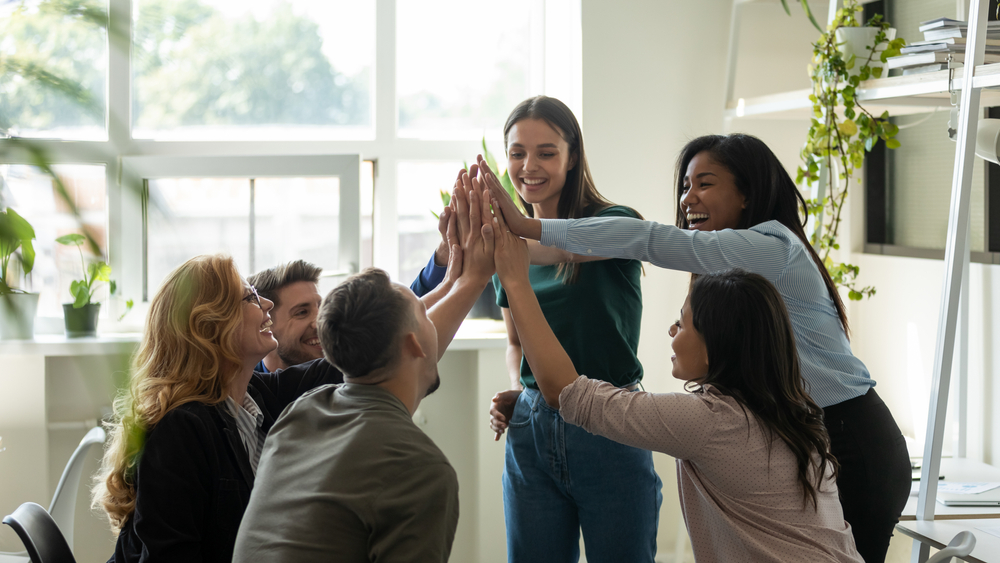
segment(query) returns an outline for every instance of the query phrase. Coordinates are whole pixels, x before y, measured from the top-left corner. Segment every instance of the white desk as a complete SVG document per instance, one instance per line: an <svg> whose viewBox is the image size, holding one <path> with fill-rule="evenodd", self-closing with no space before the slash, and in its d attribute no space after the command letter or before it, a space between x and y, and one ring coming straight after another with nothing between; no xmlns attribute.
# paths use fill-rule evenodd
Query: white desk
<svg viewBox="0 0 1000 563"><path fill-rule="evenodd" d="M946 520L901 522L895 526L897 530L913 539L940 549L946 546L959 532L970 531L976 536L976 544L971 554L962 559L972 563L995 563L1000 562L1000 537L978 529L977 526L997 526L994 520Z"/></svg>
<svg viewBox="0 0 1000 563"><path fill-rule="evenodd" d="M961 482L1000 482L1000 468L963 458L941 458L941 472L944 476L944 481ZM934 509L936 520L974 519L989 518L1000 518L1000 506L985 507L961 506L946 506L940 503L936 503ZM911 495L900 517L900 521L916 521L917 495Z"/></svg>

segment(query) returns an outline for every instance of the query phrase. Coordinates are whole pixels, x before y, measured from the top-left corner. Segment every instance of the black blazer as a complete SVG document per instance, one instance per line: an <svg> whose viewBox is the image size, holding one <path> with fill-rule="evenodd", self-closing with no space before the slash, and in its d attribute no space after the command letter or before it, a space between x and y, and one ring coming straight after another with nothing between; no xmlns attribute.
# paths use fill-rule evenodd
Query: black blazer
<svg viewBox="0 0 1000 563"><path fill-rule="evenodd" d="M136 474L136 510L122 527L111 563L196 562L230 562L239 525L250 498L254 476L235 421L224 406L193 402L172 409L148 432ZM255 372L247 389L264 414L263 430L268 431L285 407L307 391L324 384L343 383L342 374L322 358L270 374Z"/></svg>

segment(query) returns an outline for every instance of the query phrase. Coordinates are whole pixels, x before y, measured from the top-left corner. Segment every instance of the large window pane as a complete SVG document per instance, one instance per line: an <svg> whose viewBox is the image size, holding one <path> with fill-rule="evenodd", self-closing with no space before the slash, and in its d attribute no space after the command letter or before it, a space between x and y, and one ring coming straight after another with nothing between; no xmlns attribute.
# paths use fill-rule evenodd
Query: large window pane
<svg viewBox="0 0 1000 563"><path fill-rule="evenodd" d="M255 255L252 270L259 271L291 260L302 259L322 267L329 272L336 271L338 263L340 183L338 178L267 178L255 180L254 207L255 211L254 240Z"/></svg>
<svg viewBox="0 0 1000 563"><path fill-rule="evenodd" d="M273 0L246 2L234 0L135 0L133 134L137 138L176 139L238 139L371 138L372 133L375 26L375 0L326 0L322 2Z"/></svg>
<svg viewBox="0 0 1000 563"><path fill-rule="evenodd" d="M231 255L244 275L250 272L249 256L250 204L250 181L244 178L211 178L205 179L184 178L149 180L149 203L147 235L147 282L148 296L151 298L167 274L188 259L201 254L225 253Z"/></svg>
<svg viewBox="0 0 1000 563"><path fill-rule="evenodd" d="M443 207L440 191L450 192L453 188L457 173L462 167L461 162L409 162L405 161L398 164L398 200L399 266L399 282L408 284L419 274L440 242L441 238L438 228L438 219L431 213L440 213Z"/></svg>
<svg viewBox="0 0 1000 563"><path fill-rule="evenodd" d="M60 195L52 178L34 167L14 165L0 166L0 178L4 184L2 200L31 223L36 235L33 245L36 251L36 259L27 289L40 293L38 317L62 317L62 303L72 302L69 290L71 281L81 278L83 267L78 249L57 244L54 239L66 234L87 231L105 252L107 248L107 197L105 167L97 165L71 165L55 166L54 170L62 182L70 199L80 214L80 220L73 216L67 203ZM102 283L94 299L102 303L107 297L107 285ZM88 261L94 259L88 248L84 247Z"/></svg>
<svg viewBox="0 0 1000 563"><path fill-rule="evenodd" d="M87 17L76 15L75 2L25 1L0 2L0 124L0 135L75 140L106 140L105 109L108 53L106 28L107 20L99 12L107 13L107 2L94 2L87 5L98 9Z"/></svg>
<svg viewBox="0 0 1000 563"><path fill-rule="evenodd" d="M479 138L486 131L501 129L507 116L516 104L529 96L532 57L543 57L543 48L532 49L531 23L533 2L529 0L512 0L501 5L485 2L470 2L458 0L435 0L431 1L401 0L397 2L397 81L400 136L430 138Z"/></svg>

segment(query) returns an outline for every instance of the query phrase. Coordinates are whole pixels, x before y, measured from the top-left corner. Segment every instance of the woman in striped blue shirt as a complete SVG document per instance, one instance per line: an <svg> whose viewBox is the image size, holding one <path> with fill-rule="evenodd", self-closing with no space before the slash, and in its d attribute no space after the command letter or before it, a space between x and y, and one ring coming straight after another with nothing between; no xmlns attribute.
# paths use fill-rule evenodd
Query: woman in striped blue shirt
<svg viewBox="0 0 1000 563"><path fill-rule="evenodd" d="M846 521L851 524L859 551L867 563L884 561L892 531L905 504L910 488L909 460L904 440L889 410L874 390L875 383L864 364L852 354L848 338L849 329L844 305L821 260L807 240L801 214L806 202L772 151L760 140L746 134L704 136L687 143L677 160L676 183L678 201L676 227L648 221L619 217L560 220L535 219L522 216L486 166L484 170L493 197L498 200L512 232L576 254L645 260L657 266L700 274L740 267L762 275L776 286L786 303L793 326L807 389L815 402L824 409L824 420L831 439L831 450L841 465L838 481Z"/></svg>

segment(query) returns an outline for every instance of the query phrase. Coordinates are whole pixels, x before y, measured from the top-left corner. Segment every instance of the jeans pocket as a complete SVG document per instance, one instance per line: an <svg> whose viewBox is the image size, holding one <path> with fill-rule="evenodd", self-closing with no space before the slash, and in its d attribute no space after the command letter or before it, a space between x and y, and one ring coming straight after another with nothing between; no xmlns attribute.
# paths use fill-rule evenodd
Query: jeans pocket
<svg viewBox="0 0 1000 563"><path fill-rule="evenodd" d="M522 428L530 424L533 407L533 396L529 396L529 393L522 392L516 401L515 406L508 425L509 428Z"/></svg>

